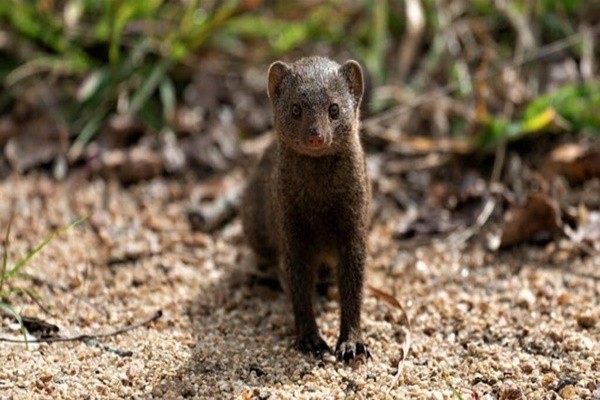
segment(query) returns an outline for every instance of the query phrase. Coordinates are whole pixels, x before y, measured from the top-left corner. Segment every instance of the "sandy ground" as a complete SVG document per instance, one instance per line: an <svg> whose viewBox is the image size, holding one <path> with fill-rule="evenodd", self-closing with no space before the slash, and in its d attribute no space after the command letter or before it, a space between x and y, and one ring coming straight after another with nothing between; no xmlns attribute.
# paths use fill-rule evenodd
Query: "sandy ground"
<svg viewBox="0 0 600 400"><path fill-rule="evenodd" d="M36 290L47 313L26 296L12 296L12 305L26 314L60 326L61 337L109 332L145 320L161 309L164 315L150 324L116 336L91 341L28 345L0 343L0 399L229 399L555 399L600 399L600 254L581 259L546 248L523 247L504 253L490 253L476 245L454 250L442 243L419 248L403 248L392 238L390 222L375 222L370 239L369 284L393 295L402 302L412 323L410 352L395 387L391 387L406 336L400 310L367 293L361 322L374 359L350 365L312 358L294 351L291 306L283 294L255 278L238 219L213 236L190 231L185 213L194 198L195 182L180 183L158 180L126 188L96 180L89 182L75 178L60 184L36 173L25 178L14 176L0 182L0 226L4 235L11 209L14 213L9 255L14 262L56 228L87 214L89 220L59 237L27 264L23 271L38 280L16 279L10 285ZM338 328L338 307L335 291L318 301L319 325L326 340L333 346ZM2 318L0 337L16 339L20 337L12 320Z"/></svg>

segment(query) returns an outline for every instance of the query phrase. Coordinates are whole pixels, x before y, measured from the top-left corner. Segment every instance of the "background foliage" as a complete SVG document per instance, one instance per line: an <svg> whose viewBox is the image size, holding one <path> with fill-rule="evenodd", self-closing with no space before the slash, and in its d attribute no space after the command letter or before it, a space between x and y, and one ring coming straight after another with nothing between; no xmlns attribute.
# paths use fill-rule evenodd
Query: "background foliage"
<svg viewBox="0 0 600 400"><path fill-rule="evenodd" d="M400 128L411 132L470 135L479 144L488 146L529 133L560 126L569 130L597 132L600 128L597 111L600 107L597 58L599 3L578 0L476 1L408 0L404 2L386 1L303 1L297 2L246 0L205 1L191 0L166 1L84 0L7 0L0 3L0 78L3 88L0 98L0 114L14 114L16 103L32 85L42 82L50 86L57 112L67 126L72 150L79 150L100 132L112 115L129 115L158 132L169 126L177 132L174 114L202 60L213 59L229 72L242 74L245 66L266 66L272 59L317 53L338 57L356 57L367 66L375 90L371 99L371 111L375 113L395 106L428 103L409 120L400 120ZM417 94L434 94L425 103ZM437 126L425 122L433 113ZM551 74L562 76L549 80Z"/></svg>

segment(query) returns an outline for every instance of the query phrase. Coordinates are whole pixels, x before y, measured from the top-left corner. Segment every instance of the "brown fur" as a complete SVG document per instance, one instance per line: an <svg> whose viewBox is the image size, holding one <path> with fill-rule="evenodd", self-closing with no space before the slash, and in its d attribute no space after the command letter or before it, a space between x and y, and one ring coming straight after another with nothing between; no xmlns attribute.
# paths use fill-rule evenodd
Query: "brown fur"
<svg viewBox="0 0 600 400"><path fill-rule="evenodd" d="M321 264L332 259L336 261L341 310L340 334L336 346L337 359L349 360L360 354L369 355L369 351L361 339L360 324L363 279L366 255L367 211L370 194L363 150L359 138L359 109L363 92L362 70L357 62L349 61L341 66L326 58L311 57L302 59L292 64L277 62L270 67L268 77L268 92L272 103L277 139L267 150L250 180L244 195L242 206L242 220L246 239L259 258L278 263L282 284L291 297L297 334L297 345L300 350L318 355L330 349L319 334L315 319L312 301L316 271Z"/></svg>

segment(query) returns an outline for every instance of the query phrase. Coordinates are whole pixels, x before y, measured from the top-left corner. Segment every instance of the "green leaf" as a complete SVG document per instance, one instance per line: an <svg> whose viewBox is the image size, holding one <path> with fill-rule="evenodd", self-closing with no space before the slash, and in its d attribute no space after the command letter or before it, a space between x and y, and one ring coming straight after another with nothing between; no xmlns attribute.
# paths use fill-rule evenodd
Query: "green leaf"
<svg viewBox="0 0 600 400"><path fill-rule="evenodd" d="M130 104L130 112L137 113L143 106L158 86L165 78L166 73L172 64L172 60L168 59L163 59L156 63L150 74L146 77L143 84L133 97Z"/></svg>
<svg viewBox="0 0 600 400"><path fill-rule="evenodd" d="M161 110L160 103L156 101L147 101L144 105L136 114L136 116L139 120L153 129L159 132L165 125L165 119Z"/></svg>
<svg viewBox="0 0 600 400"><path fill-rule="evenodd" d="M170 78L166 77L161 83L159 87L159 92L162 105L163 109L163 114L165 118L169 118L175 110L176 102L176 94L175 87L173 82Z"/></svg>
<svg viewBox="0 0 600 400"><path fill-rule="evenodd" d="M85 72L89 67L85 59L78 58L77 54L65 54L61 55L44 55L33 58L15 68L6 76L5 85L9 87L25 79L34 75L46 72L51 72L57 75L67 75Z"/></svg>
<svg viewBox="0 0 600 400"><path fill-rule="evenodd" d="M80 102L85 102L102 93L102 88L106 87L109 79L109 74L107 69L103 68L94 71L86 77L80 86L77 92L77 97Z"/></svg>
<svg viewBox="0 0 600 400"><path fill-rule="evenodd" d="M183 38L189 45L189 49L196 49L201 47L217 29L226 23L235 13L238 10L239 0L227 0L207 19L199 19L191 26L188 32L184 32L185 36Z"/></svg>
<svg viewBox="0 0 600 400"><path fill-rule="evenodd" d="M597 80L578 85L566 85L552 92L542 96L535 100L527 106L524 115L525 120L531 119L535 115L541 114L543 110L550 107L554 108L559 116L569 122L569 123L575 131L579 131L583 129L588 129L593 132L600 133L600 91L600 80Z"/></svg>
<svg viewBox="0 0 600 400"><path fill-rule="evenodd" d="M528 118L524 119L522 125L521 129L522 133L531 133L540 131L546 128L556 119L557 115L556 110L552 107L548 107L538 114L528 116Z"/></svg>
<svg viewBox="0 0 600 400"><path fill-rule="evenodd" d="M516 140L527 134L552 130L557 127L578 132L584 129L596 134L600 134L600 85L600 81L593 81L580 85L567 85L555 91L542 96L530 103L526 108L522 119L512 122L499 118L489 117L485 124L485 129L479 140L480 146L485 147L494 146L504 141Z"/></svg>
<svg viewBox="0 0 600 400"><path fill-rule="evenodd" d="M108 115L108 111L98 111L85 125L75 140L71 147L71 151L77 153L83 149L83 148L92 138L100 129L104 121Z"/></svg>

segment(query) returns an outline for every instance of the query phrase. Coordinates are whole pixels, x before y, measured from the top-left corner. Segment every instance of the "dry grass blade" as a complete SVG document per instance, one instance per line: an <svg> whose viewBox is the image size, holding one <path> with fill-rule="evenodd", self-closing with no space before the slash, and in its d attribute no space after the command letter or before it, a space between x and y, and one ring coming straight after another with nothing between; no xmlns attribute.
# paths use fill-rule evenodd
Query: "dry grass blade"
<svg viewBox="0 0 600 400"><path fill-rule="evenodd" d="M6 275L7 271L8 259L8 250L10 238L10 233L14 214L11 213L4 240L2 262L0 274L0 296L1 294L7 277Z"/></svg>
<svg viewBox="0 0 600 400"><path fill-rule="evenodd" d="M397 299L392 295L370 285L368 285L368 288L374 297L384 301L390 305L400 310L402 315L402 323L406 332L406 336L402 348L402 354L398 362L397 371L387 391L391 391L398 383L404 363L408 356L412 342L411 333L412 330L410 320L403 306L398 299Z"/></svg>

